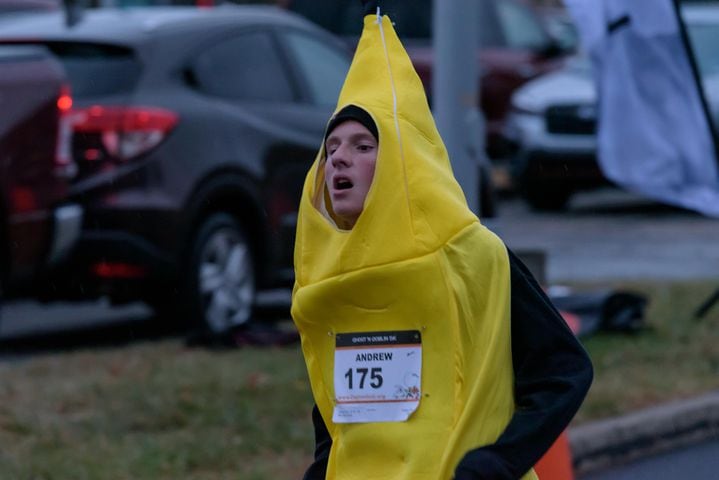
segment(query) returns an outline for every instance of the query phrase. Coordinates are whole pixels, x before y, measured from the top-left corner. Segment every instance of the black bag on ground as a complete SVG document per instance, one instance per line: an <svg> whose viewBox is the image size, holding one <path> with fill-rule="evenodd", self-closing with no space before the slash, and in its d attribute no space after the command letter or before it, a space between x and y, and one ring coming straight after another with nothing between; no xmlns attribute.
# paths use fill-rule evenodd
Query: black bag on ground
<svg viewBox="0 0 719 480"><path fill-rule="evenodd" d="M631 333L639 331L645 327L644 314L648 301L646 296L633 292L605 290L590 292L583 292L549 295L551 300L558 310L571 313L579 317L580 325L579 336L584 336L600 330Z"/></svg>

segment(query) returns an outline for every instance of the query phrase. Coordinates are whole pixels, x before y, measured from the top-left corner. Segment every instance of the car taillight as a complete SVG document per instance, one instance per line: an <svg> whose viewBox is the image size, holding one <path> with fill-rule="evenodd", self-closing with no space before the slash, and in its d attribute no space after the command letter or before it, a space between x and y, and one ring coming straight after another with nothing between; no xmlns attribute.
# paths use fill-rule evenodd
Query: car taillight
<svg viewBox="0 0 719 480"><path fill-rule="evenodd" d="M58 134L56 145L55 164L55 171L58 176L65 178L72 178L76 173L77 167L73 160L71 149L73 128L71 110L73 102L69 86L62 85L56 102L59 117Z"/></svg>
<svg viewBox="0 0 719 480"><path fill-rule="evenodd" d="M149 107L101 106L95 105L87 108L75 109L72 114L75 136L76 154L79 146L80 161L92 162L102 160L127 161L149 151L161 143L177 124L178 114L165 109Z"/></svg>
<svg viewBox="0 0 719 480"><path fill-rule="evenodd" d="M144 267L120 262L100 262L95 264L91 265L90 270L92 274L98 277L108 279L134 279L146 277L147 272Z"/></svg>

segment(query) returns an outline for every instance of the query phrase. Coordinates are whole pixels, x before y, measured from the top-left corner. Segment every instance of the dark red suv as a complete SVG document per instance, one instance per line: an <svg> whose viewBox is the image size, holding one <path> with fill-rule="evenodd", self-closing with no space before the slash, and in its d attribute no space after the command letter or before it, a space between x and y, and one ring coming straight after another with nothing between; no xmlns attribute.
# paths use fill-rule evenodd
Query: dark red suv
<svg viewBox="0 0 719 480"><path fill-rule="evenodd" d="M7 294L26 292L52 264L61 260L79 236L82 211L78 205L66 203L68 179L75 173L75 165L70 155L70 137L69 113L71 106L69 87L62 66L45 48L34 46L0 46L0 104L2 111L0 118L0 284Z"/></svg>

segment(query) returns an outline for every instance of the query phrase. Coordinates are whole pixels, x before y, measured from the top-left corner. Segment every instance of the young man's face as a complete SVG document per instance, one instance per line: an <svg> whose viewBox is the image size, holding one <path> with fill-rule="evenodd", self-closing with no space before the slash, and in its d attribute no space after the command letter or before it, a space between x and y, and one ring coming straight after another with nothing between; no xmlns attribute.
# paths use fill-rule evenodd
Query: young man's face
<svg viewBox="0 0 719 480"><path fill-rule="evenodd" d="M325 143L327 158L325 165L325 180L334 213L345 223L352 228L363 210L365 198L371 186L374 175L378 144L376 139L369 130L357 121L349 120L342 123L332 130Z"/></svg>

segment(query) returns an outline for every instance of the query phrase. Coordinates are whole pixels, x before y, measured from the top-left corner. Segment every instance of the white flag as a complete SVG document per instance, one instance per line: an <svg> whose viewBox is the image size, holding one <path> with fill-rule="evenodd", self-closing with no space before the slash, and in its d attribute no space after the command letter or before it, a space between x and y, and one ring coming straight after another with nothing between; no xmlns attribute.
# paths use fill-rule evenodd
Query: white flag
<svg viewBox="0 0 719 480"><path fill-rule="evenodd" d="M564 0L578 27L584 48L591 58L598 90L599 126L598 134L599 164L606 177L624 188L661 201L697 211L708 216L719 217L719 177L716 152L712 137L711 127L702 104L699 88L692 70L689 54L681 36L680 22L672 0Z"/></svg>

